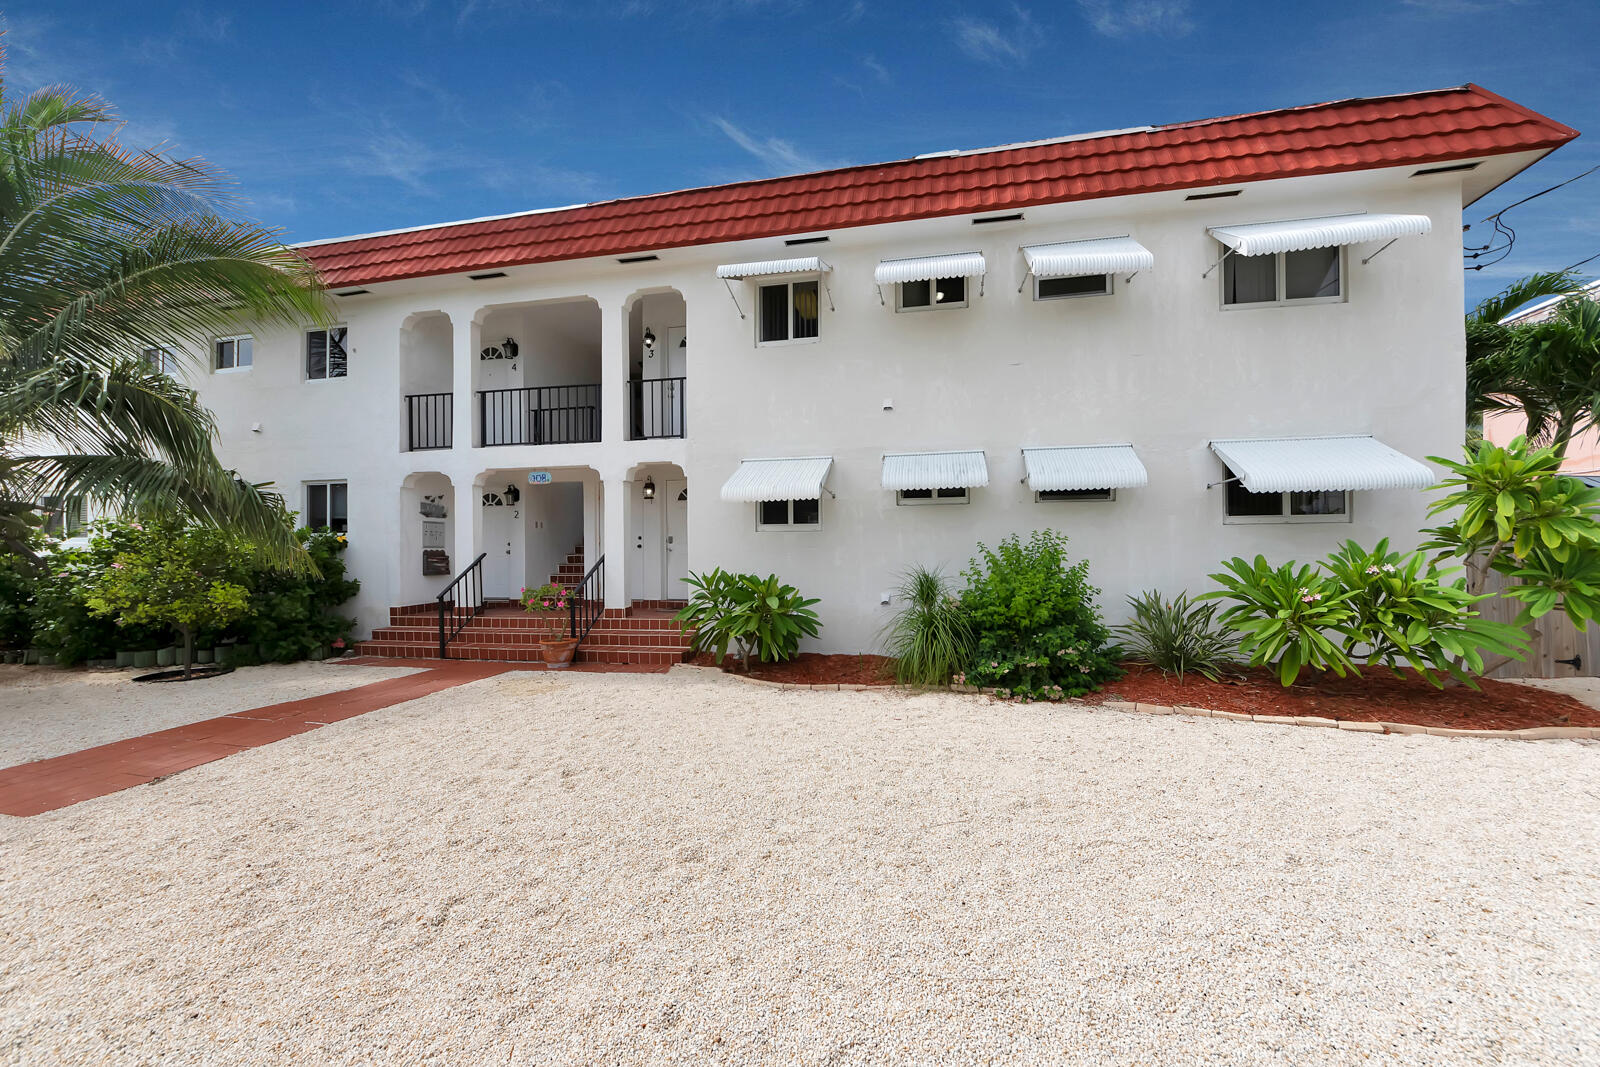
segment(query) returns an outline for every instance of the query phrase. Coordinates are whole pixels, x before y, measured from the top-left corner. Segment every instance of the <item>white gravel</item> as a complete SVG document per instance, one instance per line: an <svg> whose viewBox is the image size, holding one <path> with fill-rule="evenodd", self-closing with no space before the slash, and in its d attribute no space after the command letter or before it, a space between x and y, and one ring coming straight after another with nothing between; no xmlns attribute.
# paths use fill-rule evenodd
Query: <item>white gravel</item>
<svg viewBox="0 0 1600 1067"><path fill-rule="evenodd" d="M1600 1062L1600 745L1392 736L995 702L946 694L783 691L677 673L669 676L512 674L435 694L48 815L0 824L0 1055L17 1064L937 1063L1572 1064Z"/></svg>
<svg viewBox="0 0 1600 1067"><path fill-rule="evenodd" d="M131 679L150 670L92 671L0 665L0 768L74 752L86 748L262 706L334 692L416 672L417 668L370 667L306 662L241 668L231 674L179 683L133 683Z"/></svg>

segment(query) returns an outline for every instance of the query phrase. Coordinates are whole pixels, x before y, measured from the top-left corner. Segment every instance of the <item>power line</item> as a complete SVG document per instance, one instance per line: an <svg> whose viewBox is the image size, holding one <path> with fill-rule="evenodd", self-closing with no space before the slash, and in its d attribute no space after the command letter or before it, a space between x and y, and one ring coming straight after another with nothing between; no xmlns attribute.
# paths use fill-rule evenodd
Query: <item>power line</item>
<svg viewBox="0 0 1600 1067"><path fill-rule="evenodd" d="M1464 246L1463 253L1468 260L1486 260L1466 266L1467 270L1480 271L1509 257L1516 239L1516 230L1505 222L1503 216L1513 209L1566 186L1600 170L1600 164L1570 178L1525 197L1481 220L1480 223L1493 223L1495 233L1484 246ZM1597 254L1567 269L1571 270L1600 256ZM1496 243L1503 240L1503 244Z"/></svg>

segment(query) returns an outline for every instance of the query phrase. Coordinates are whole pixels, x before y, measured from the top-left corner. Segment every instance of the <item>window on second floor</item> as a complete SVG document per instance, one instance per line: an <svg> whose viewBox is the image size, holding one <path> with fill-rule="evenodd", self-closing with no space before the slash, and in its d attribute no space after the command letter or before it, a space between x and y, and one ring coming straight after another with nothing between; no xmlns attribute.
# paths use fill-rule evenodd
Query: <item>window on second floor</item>
<svg viewBox="0 0 1600 1067"><path fill-rule="evenodd" d="M248 334L221 338L214 343L213 356L213 366L215 370L221 371L249 369L253 362L253 338Z"/></svg>
<svg viewBox="0 0 1600 1067"><path fill-rule="evenodd" d="M1112 276L1107 274L1067 277L1035 278L1035 300L1042 300L1100 295L1110 295L1113 291L1113 283Z"/></svg>
<svg viewBox="0 0 1600 1067"><path fill-rule="evenodd" d="M1035 492L1035 502L1068 501L1114 501L1116 497L1116 489L1064 489L1062 490L1041 490Z"/></svg>
<svg viewBox="0 0 1600 1067"><path fill-rule="evenodd" d="M173 376L177 373L179 366L176 354L166 347L151 347L142 350L141 357L147 369L152 373Z"/></svg>
<svg viewBox="0 0 1600 1067"><path fill-rule="evenodd" d="M936 490L928 489L919 489L897 490L896 495L896 505L961 504L969 502L969 495L966 488L941 488Z"/></svg>
<svg viewBox="0 0 1600 1067"><path fill-rule="evenodd" d="M814 339L819 336L819 284L816 279L763 284L759 288L758 311L758 340L762 345Z"/></svg>
<svg viewBox="0 0 1600 1067"><path fill-rule="evenodd" d="M1342 248L1336 246L1254 256L1227 255L1223 262L1223 306L1260 306L1339 301L1342 297Z"/></svg>
<svg viewBox="0 0 1600 1067"><path fill-rule="evenodd" d="M1349 493L1342 491L1279 492L1261 493L1250 492L1229 469L1226 474L1225 523L1275 522L1344 522L1350 519Z"/></svg>
<svg viewBox="0 0 1600 1067"><path fill-rule="evenodd" d="M903 282L898 284L897 311L914 311L934 309L961 308L968 306L967 291L967 279L963 277L944 278Z"/></svg>
<svg viewBox="0 0 1600 1067"><path fill-rule="evenodd" d="M317 329L306 332L306 380L322 380L345 377L347 373L347 327L340 326L327 329Z"/></svg>
<svg viewBox="0 0 1600 1067"><path fill-rule="evenodd" d="M305 525L313 530L328 529L338 533L345 533L348 529L348 487L346 482L320 482L306 484L306 508L303 520Z"/></svg>

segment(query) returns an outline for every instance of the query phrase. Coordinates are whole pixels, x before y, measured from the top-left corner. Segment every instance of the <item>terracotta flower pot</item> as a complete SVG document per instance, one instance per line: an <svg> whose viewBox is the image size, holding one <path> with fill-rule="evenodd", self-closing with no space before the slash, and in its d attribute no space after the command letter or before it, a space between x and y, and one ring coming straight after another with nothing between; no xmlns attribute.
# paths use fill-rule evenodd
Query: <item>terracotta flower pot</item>
<svg viewBox="0 0 1600 1067"><path fill-rule="evenodd" d="M543 659L548 668L563 668L571 664L578 641L570 638L549 640L543 642L541 647Z"/></svg>

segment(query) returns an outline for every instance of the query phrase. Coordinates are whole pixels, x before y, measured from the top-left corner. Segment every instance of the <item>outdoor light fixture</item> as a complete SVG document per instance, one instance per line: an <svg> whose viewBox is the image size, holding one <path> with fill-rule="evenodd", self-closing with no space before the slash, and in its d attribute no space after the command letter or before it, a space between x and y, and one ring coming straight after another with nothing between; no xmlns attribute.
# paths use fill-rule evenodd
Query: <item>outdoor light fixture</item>
<svg viewBox="0 0 1600 1067"><path fill-rule="evenodd" d="M508 505L515 505L520 499L520 491L514 483L508 483L503 495L503 498Z"/></svg>
<svg viewBox="0 0 1600 1067"><path fill-rule="evenodd" d="M645 349L649 351L653 351L656 341L656 337L651 329L647 327L644 332L643 337L643 344Z"/></svg>
<svg viewBox="0 0 1600 1067"><path fill-rule="evenodd" d="M651 500L655 498L656 487L652 478L647 476L642 488L642 495L644 499Z"/></svg>

